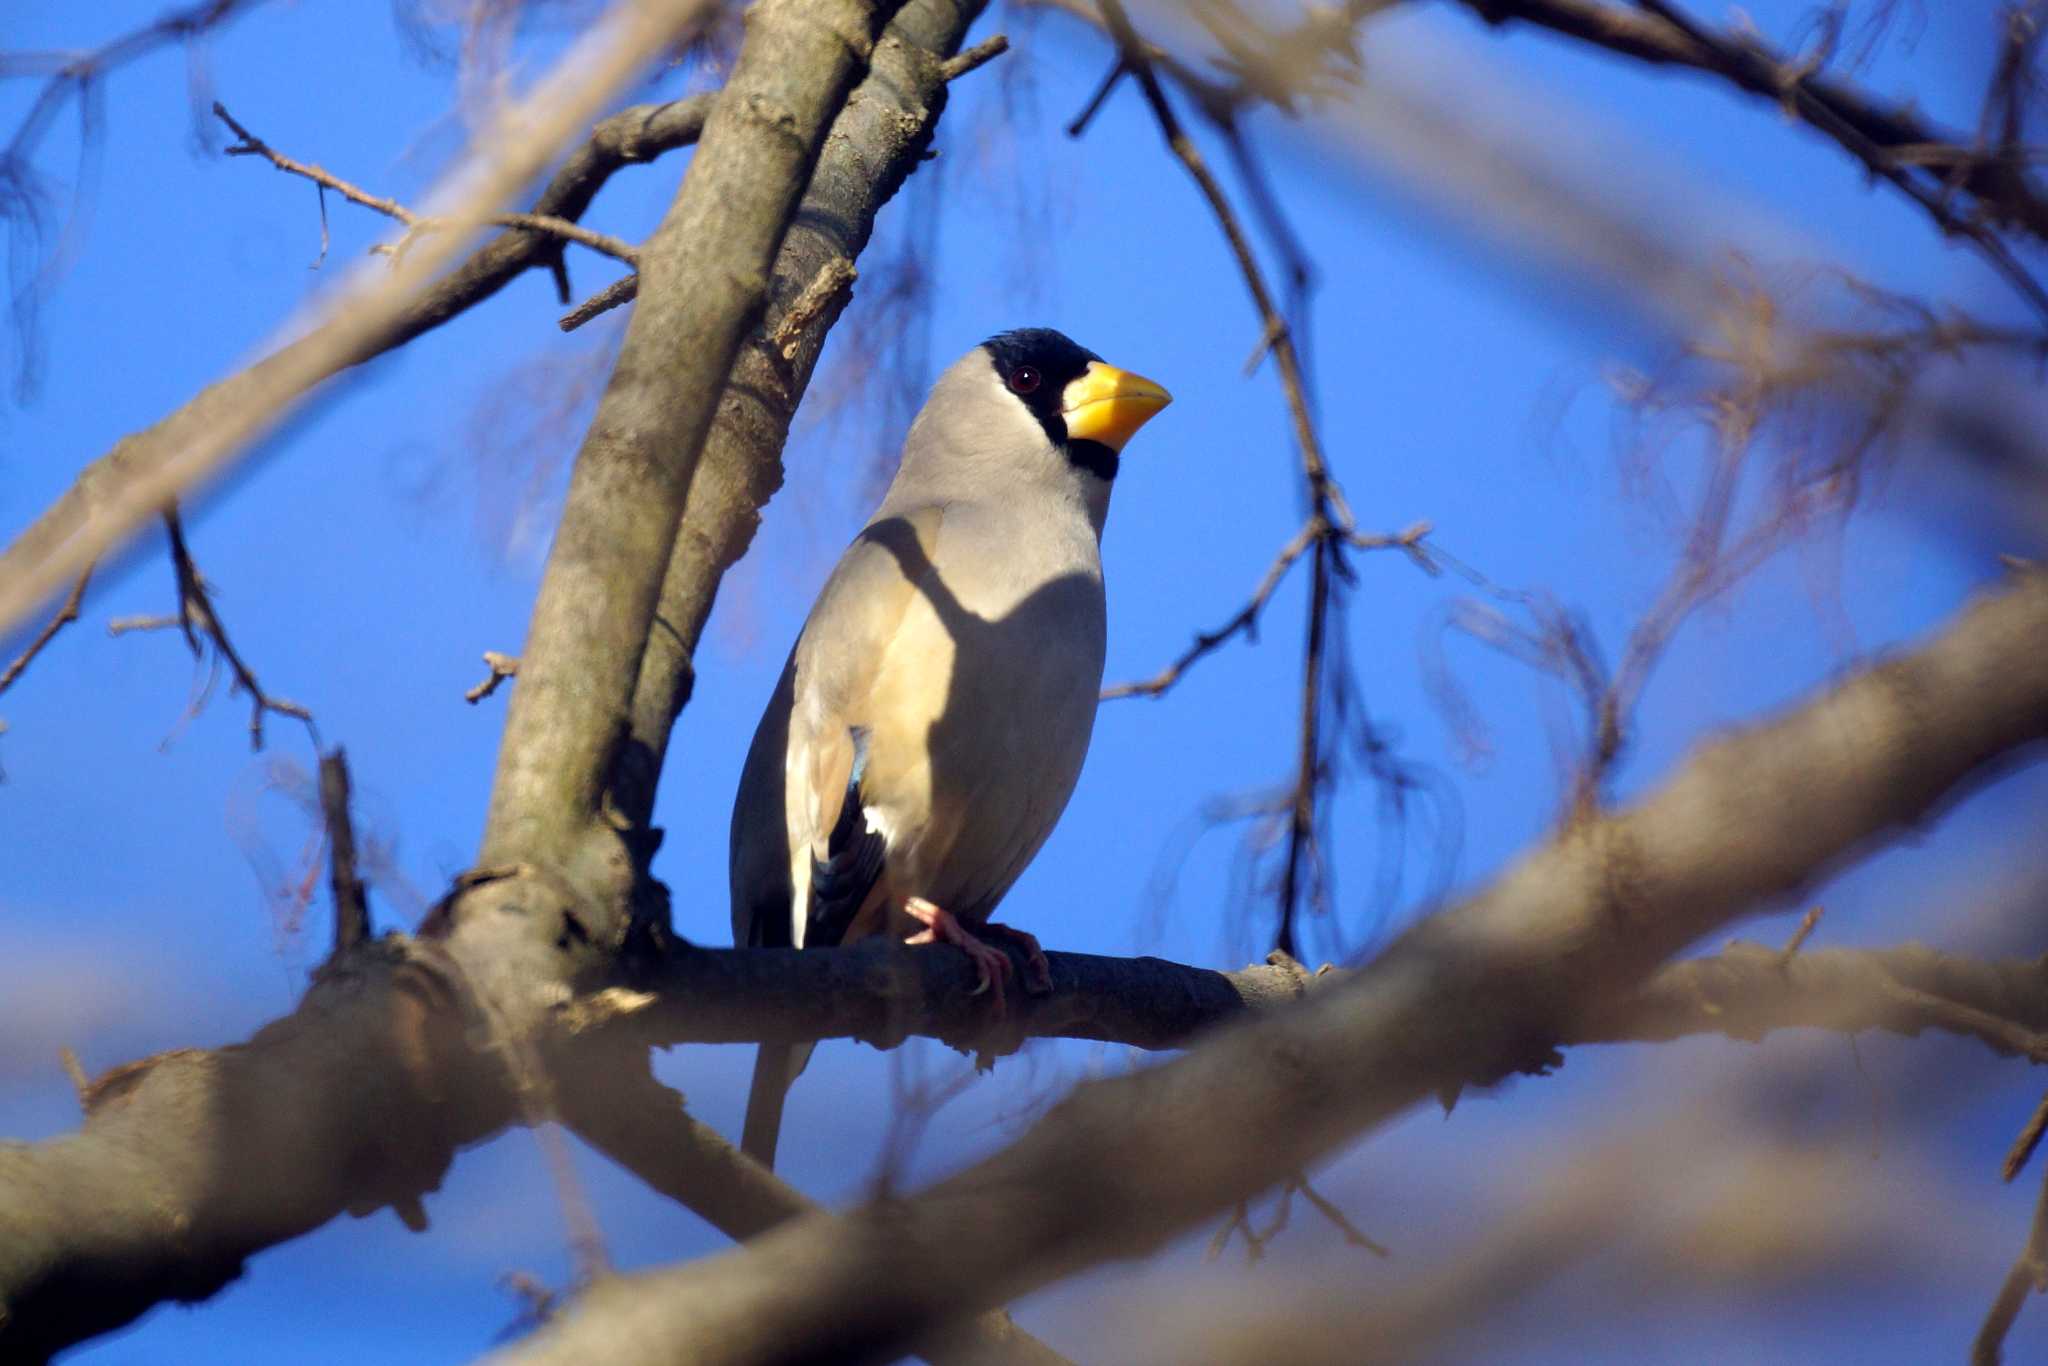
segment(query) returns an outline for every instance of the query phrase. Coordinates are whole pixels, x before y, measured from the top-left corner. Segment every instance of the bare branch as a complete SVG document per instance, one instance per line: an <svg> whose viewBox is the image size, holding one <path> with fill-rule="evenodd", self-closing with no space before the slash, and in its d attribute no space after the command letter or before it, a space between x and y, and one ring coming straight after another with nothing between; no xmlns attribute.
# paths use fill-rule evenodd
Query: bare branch
<svg viewBox="0 0 2048 1366"><path fill-rule="evenodd" d="M261 156L281 171L306 178L324 190L332 189L350 201L396 220L409 230L398 244L378 248L395 257L403 253L418 233L449 227L449 219L418 215L395 200L374 196L318 166L296 160L275 150L231 116L222 103L215 101L212 112L236 134L238 141L224 149L227 156ZM613 236L595 232L567 219L544 213L491 214L484 220L496 226L518 228L550 234L637 266L638 254L634 248ZM322 201L322 257L326 250L324 197Z"/></svg>
<svg viewBox="0 0 2048 1366"><path fill-rule="evenodd" d="M460 994L431 951L397 939L366 945L320 971L298 1009L238 1046L214 1051L176 1050L116 1069L90 1084L81 1130L40 1144L0 1144L0 1293L9 1311L0 1321L0 1357L31 1361L120 1326L163 1300L203 1300L241 1274L245 1257L348 1212L366 1214L388 1203L421 1228L418 1197L437 1186L456 1148L508 1123L502 1078L492 1058L469 1051Z"/></svg>
<svg viewBox="0 0 2048 1366"><path fill-rule="evenodd" d="M884 1355L937 1324L1112 1257L1130 1256L1301 1169L1437 1089L1447 1075L1498 1075L1534 1063L1584 1006L1628 990L1670 953L1746 912L1790 894L1898 828L1920 828L1933 812L2048 737L2048 575L2028 574L2001 594L1978 601L1940 636L1773 721L1714 742L1639 805L1582 824L1522 860L1493 887L1411 929L1353 979L1256 1023L1223 1031L1179 1060L1082 1088L1006 1150L920 1193L829 1220L805 1217L723 1258L607 1282L542 1333L501 1356L504 1361L792 1361Z"/></svg>
<svg viewBox="0 0 2048 1366"><path fill-rule="evenodd" d="M978 69L1009 50L1010 44L1006 35L997 34L947 59L940 68L941 77L948 83Z"/></svg>
<svg viewBox="0 0 2048 1366"><path fill-rule="evenodd" d="M170 616L118 618L109 623L109 635L178 627L195 659L203 657L202 637L213 646L217 661L226 663L231 673L231 692L239 691L249 696L251 707L250 730L252 750L261 751L264 741L263 718L269 711L304 722L317 750L320 739L310 712L300 704L267 693L230 641L225 625L214 606L209 586L195 564L184 539L180 515L174 507L163 514L177 586L178 611ZM203 708L211 682L196 695L187 719Z"/></svg>
<svg viewBox="0 0 2048 1366"><path fill-rule="evenodd" d="M489 670L487 677L466 691L464 695L466 701L473 705L492 695L504 681L518 676L519 658L494 651L485 651L481 657Z"/></svg>
<svg viewBox="0 0 2048 1366"><path fill-rule="evenodd" d="M876 215L920 164L948 97L946 67L986 0L909 0L877 43L867 76L834 123L774 267L767 306L734 364L696 471L662 587L659 614L664 627L648 639L631 708L631 736L621 750L609 799L628 821L648 822L673 725L694 685L693 657L725 571L746 552L765 506L782 482L781 454L795 410L807 390L827 333L846 301L843 290L827 293L816 316L792 337L784 324L809 286L836 261L856 262L870 241Z"/></svg>
<svg viewBox="0 0 2048 1366"><path fill-rule="evenodd" d="M89 567L79 578L64 603L39 632L0 675L0 692L4 692L16 681L39 654L64 627L78 620L83 598L93 572Z"/></svg>
<svg viewBox="0 0 2048 1366"><path fill-rule="evenodd" d="M1876 177L1886 180L1916 202L1944 232L1966 240L2038 311L2048 317L2048 293L1983 219L2008 224L2048 241L2048 201L2028 177L2024 161L1972 147L1963 140L1936 132L1908 106L1886 106L1848 85L1819 78L1808 65L1779 58L1752 35L1710 32L1664 0L1635 0L1639 14L1599 0L1463 0L1480 17L1494 26L1522 20L1648 63L1684 66L1717 76L1740 89L1764 97L1839 144ZM1950 206L1951 190L1961 190L1977 199L1976 214L1960 213ZM1940 166L1947 173L1921 177L1914 172Z"/></svg>
<svg viewBox="0 0 2048 1366"><path fill-rule="evenodd" d="M338 747L320 758L320 799L329 855L331 888L335 915L332 954L337 958L372 937L366 893L356 867L354 826L350 815L351 785L345 753Z"/></svg>
<svg viewBox="0 0 2048 1366"><path fill-rule="evenodd" d="M338 291L305 336L255 365L221 381L152 427L126 438L88 468L71 488L0 553L0 632L9 629L42 600L187 490L219 471L317 384L413 335L404 331L445 320L425 305L470 302L439 274L465 243L468 233L453 229L427 239L392 270L358 275L352 287ZM598 24L504 121L520 135L489 142L445 182L464 186L464 198L441 215L459 225L475 224L547 164L561 147L632 76L702 17L708 0L657 0L618 7L618 22Z"/></svg>
<svg viewBox="0 0 2048 1366"><path fill-rule="evenodd" d="M521 685L511 694L479 863L593 867L607 863L620 885L578 889L602 914L623 910L635 869L631 860L577 855L593 839L617 848L621 831L600 812L620 731L654 626L660 588L706 434L739 345L760 314L783 235L807 184L826 132L864 71L877 36L901 0L764 0L749 13L747 37L674 201L642 252L643 288L613 372L579 453L521 657Z"/></svg>
<svg viewBox="0 0 2048 1366"><path fill-rule="evenodd" d="M678 1201L739 1242L821 1207L689 1114L680 1096L654 1079L643 1062L637 1067L610 1050L596 1066L589 1060L556 1068L562 1117L583 1138L660 1193ZM918 1354L937 1366L978 1362L990 1366L1071 1366L1064 1357L1016 1326L1006 1311L992 1310L964 1322L954 1331L917 1345Z"/></svg>
<svg viewBox="0 0 2048 1366"><path fill-rule="evenodd" d="M2029 1295L2048 1292L2048 1175L2044 1175L2043 1188L2038 1198L2027 1242L2001 1286L1972 1346L1971 1357L1972 1366L1998 1366L2002 1359L2004 1341Z"/></svg>

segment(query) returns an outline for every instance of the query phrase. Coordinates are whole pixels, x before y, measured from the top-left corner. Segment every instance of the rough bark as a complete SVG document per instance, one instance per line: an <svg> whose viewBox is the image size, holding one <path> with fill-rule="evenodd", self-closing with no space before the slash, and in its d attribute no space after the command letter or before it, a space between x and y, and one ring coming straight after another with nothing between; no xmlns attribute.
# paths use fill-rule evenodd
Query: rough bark
<svg viewBox="0 0 2048 1366"><path fill-rule="evenodd" d="M742 47L671 208L641 251L639 296L619 356L579 453L535 608L508 714L479 862L487 866L523 861L544 865L584 894L599 942L617 943L634 864L599 808L654 618L661 583L703 441L741 340L759 316L776 256L827 130L864 72L878 33L894 10L886 0L761 0L748 13Z"/></svg>
<svg viewBox="0 0 2048 1366"><path fill-rule="evenodd" d="M1639 805L1584 819L1477 895L1412 929L1348 982L1257 1021L1225 1030L1179 1059L1133 1075L1082 1087L1009 1148L914 1197L869 1206L844 1217L801 1219L723 1257L597 1285L575 1311L496 1359L511 1362L775 1362L884 1360L931 1327L1109 1258L1142 1255L1183 1229L1327 1155L1334 1147L1439 1089L1447 1076L1495 1076L1523 1067L1598 1004L1633 987L1664 958L1743 913L1794 894L1884 836L1919 825L2048 735L2048 576L2027 572L2006 591L1976 603L1938 638L1773 721L1710 743Z"/></svg>
<svg viewBox="0 0 2048 1366"><path fill-rule="evenodd" d="M414 945L367 945L318 978L297 1010L240 1045L211 1051L179 1050L116 1069L85 1092L85 1123L74 1133L39 1144L0 1144L0 1360L28 1362L126 1323L161 1300L203 1300L239 1275L246 1256L306 1232L345 1211L363 1216L387 1203L416 1220L419 1196L435 1188L457 1145L484 1137L507 1123L506 1091L487 1057L473 1056L462 1039L464 1012L444 967Z"/></svg>
<svg viewBox="0 0 2048 1366"><path fill-rule="evenodd" d="M691 662L723 575L745 553L760 522L760 512L782 483L781 455L795 409L806 391L824 341L850 295L846 289L828 290L804 316L792 316L815 283L857 260L871 237L876 215L918 165L947 99L946 59L956 53L987 0L909 0L878 44L868 77L848 100L820 158L776 265L768 306L735 361L693 481L661 590L658 629L648 641L631 707L631 736L618 769L615 796L621 810L637 821L648 820L673 721L687 702L694 677Z"/></svg>

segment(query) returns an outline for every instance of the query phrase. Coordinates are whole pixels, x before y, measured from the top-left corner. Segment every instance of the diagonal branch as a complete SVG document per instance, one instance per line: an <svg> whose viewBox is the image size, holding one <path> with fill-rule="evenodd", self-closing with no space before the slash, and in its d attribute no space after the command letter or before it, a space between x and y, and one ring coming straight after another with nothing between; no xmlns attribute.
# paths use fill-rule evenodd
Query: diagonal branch
<svg viewBox="0 0 2048 1366"><path fill-rule="evenodd" d="M611 1051L564 1062L554 1070L562 1079L557 1095L563 1120L592 1145L660 1192L684 1205L739 1242L821 1207L689 1114L679 1095L654 1079L643 1061L636 1068ZM957 1330L917 1344L917 1353L935 1366L1073 1366L1062 1356L1017 1326L1000 1308L965 1321Z"/></svg>
<svg viewBox="0 0 2048 1366"><path fill-rule="evenodd" d="M1352 980L1257 1022L1224 1031L1176 1061L1080 1089L1006 1150L924 1191L828 1220L807 1217L718 1259L607 1282L503 1361L722 1362L879 1359L959 1313L1003 1301L1108 1258L1132 1256L1306 1166L1436 1090L1447 1076L1501 1075L1537 1061L1586 1006L1632 988L1673 952L1760 905L1788 896L1902 828L1921 828L1935 813L2048 737L2048 575L2028 571L2004 592L1976 602L1932 642L1856 677L1784 716L1710 744L1640 804L1583 822L1530 854L1490 888L1408 931Z"/></svg>
<svg viewBox="0 0 2048 1366"><path fill-rule="evenodd" d="M746 38L678 192L641 254L642 289L614 368L579 451L520 659L520 683L511 695L478 861L482 865L534 864L568 881L586 905L587 927L606 947L620 942L637 872L633 832L622 831L603 809L612 764L656 619L657 602L698 460L735 355L765 303L778 251L831 123L866 70L877 37L901 0L764 0L748 13Z"/></svg>
<svg viewBox="0 0 2048 1366"><path fill-rule="evenodd" d="M212 590L196 565L186 543L179 514L174 507L163 513L177 586L178 608L173 615L153 617L119 618L108 623L109 635L177 627L196 660L204 654L201 637L211 644L216 654L215 669L224 662L231 672L230 692L243 692L251 701L250 731L252 750L261 751L264 743L263 718L269 711L303 722L317 747L320 738L311 713L300 704L268 693L233 645L212 598ZM198 715L218 674L214 674L188 709L187 719Z"/></svg>
<svg viewBox="0 0 2048 1366"><path fill-rule="evenodd" d="M64 627L78 621L83 599L93 572L89 567L78 579L63 604L38 633L0 674L0 692L5 692Z"/></svg>
<svg viewBox="0 0 2048 1366"><path fill-rule="evenodd" d="M1842 147L1876 177L1885 179L1916 202L1944 232L1968 240L2037 310L2048 314L2048 294L1984 220L2005 224L2048 242L2048 201L2030 176L2024 159L1975 146L1932 125L1909 106L1886 104L1845 83L1821 78L1808 63L1788 61L1772 53L1756 38L1709 31L1663 0L1637 0L1635 11L1599 0L1461 0L1489 25L1526 22L1646 63L1685 67L1708 74L1778 105ZM1960 213L1950 206L1951 190L1959 190L1975 200L1974 213Z"/></svg>
<svg viewBox="0 0 2048 1366"><path fill-rule="evenodd" d="M208 389L151 427L131 435L89 466L67 492L0 553L0 632L5 632L48 596L170 503L231 463L312 389L338 373L445 319L426 305L460 301L437 276L467 241L468 233L451 230L423 242L391 269L361 274L313 319L308 335ZM503 126L520 132L486 144L444 183L465 187L461 199L441 215L463 225L476 223L537 174L621 87L704 17L708 0L648 0L618 7L613 22L598 23L506 116Z"/></svg>
<svg viewBox="0 0 2048 1366"><path fill-rule="evenodd" d="M218 100L212 106L213 113L234 132L238 141L224 149L227 156L261 156L280 171L308 179L324 190L332 189L350 201L396 220L407 228L407 233L395 246L379 248L395 256L404 253L416 234L449 226L448 219L421 216L393 199L375 196L315 165L303 162L278 152L235 119ZM562 238L636 266L639 254L625 242L555 215L535 212L488 215L485 221L500 227L519 228Z"/></svg>
<svg viewBox="0 0 2048 1366"><path fill-rule="evenodd" d="M782 452L794 414L813 375L826 336L847 301L847 290L832 290L793 336L788 333L814 283L853 263L869 243L877 215L919 165L948 100L948 82L971 68L953 58L987 0L907 0L877 46L867 75L834 124L776 262L767 305L732 367L692 482L661 590L658 630L648 639L632 701L630 734L619 752L608 800L628 822L648 823L674 724L694 686L693 657L725 573L746 552L765 506L782 484Z"/></svg>

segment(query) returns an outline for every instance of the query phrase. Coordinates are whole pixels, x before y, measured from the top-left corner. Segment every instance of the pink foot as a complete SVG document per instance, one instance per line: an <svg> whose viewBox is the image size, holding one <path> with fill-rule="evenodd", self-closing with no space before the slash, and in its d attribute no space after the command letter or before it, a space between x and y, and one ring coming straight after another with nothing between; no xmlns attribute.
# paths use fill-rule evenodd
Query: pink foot
<svg viewBox="0 0 2048 1366"><path fill-rule="evenodd" d="M1025 981L1027 992L1036 995L1048 995L1052 990L1049 962L1037 938L1025 931L989 921L980 928L983 940L1009 940L1020 947L1025 957Z"/></svg>
<svg viewBox="0 0 2048 1366"><path fill-rule="evenodd" d="M904 900L904 912L927 927L903 941L910 945L942 943L955 946L967 953L977 970L978 984L972 994L989 993L996 1012L1001 1015L1006 1009L1004 981L1014 970L1008 956L990 947L970 932L949 912L922 897L911 897Z"/></svg>

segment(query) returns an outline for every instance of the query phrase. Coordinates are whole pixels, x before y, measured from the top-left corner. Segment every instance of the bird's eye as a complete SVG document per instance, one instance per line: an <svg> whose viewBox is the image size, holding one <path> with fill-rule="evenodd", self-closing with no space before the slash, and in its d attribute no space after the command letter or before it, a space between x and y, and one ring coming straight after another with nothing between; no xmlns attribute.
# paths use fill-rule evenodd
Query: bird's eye
<svg viewBox="0 0 2048 1366"><path fill-rule="evenodd" d="M1033 393L1040 387L1042 380L1040 372L1029 365L1016 367L1010 374L1008 380L1009 387L1019 395L1028 395Z"/></svg>

